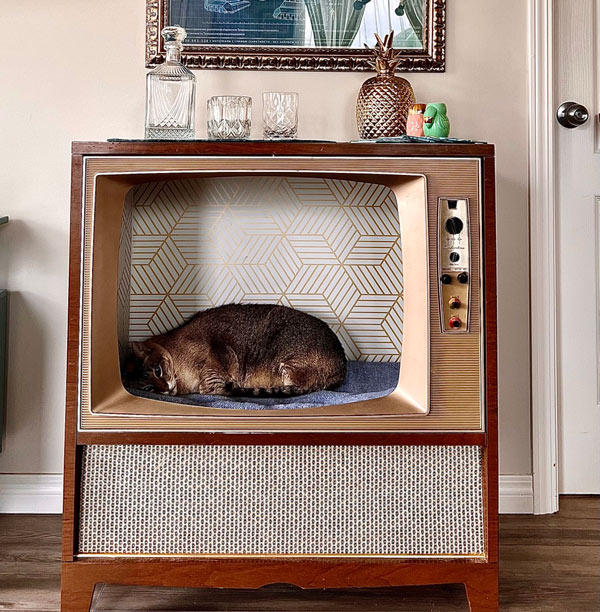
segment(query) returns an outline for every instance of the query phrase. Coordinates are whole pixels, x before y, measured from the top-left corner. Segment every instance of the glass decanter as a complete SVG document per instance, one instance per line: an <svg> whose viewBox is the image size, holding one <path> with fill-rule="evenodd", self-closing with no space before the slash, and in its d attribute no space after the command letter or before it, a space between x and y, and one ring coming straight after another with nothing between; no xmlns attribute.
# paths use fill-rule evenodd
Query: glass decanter
<svg viewBox="0 0 600 612"><path fill-rule="evenodd" d="M166 61L147 74L146 81L146 110L145 139L180 140L195 139L194 120L196 78L192 72L181 63L181 54L183 43L187 35L185 29L179 26L170 26L164 28L161 33L165 41Z"/></svg>

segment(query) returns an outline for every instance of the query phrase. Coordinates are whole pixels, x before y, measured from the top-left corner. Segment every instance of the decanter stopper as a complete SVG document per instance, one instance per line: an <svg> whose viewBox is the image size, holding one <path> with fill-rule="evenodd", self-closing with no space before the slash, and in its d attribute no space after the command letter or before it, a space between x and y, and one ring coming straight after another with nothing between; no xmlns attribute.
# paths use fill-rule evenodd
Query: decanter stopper
<svg viewBox="0 0 600 612"><path fill-rule="evenodd" d="M180 51L183 49L183 41L187 38L187 33L185 29L180 26L174 25L176 26L168 26L162 29L161 34L165 42L165 47L172 46L174 42Z"/></svg>
<svg viewBox="0 0 600 612"><path fill-rule="evenodd" d="M185 29L179 26L168 26L163 29L161 33L165 41L166 61L147 74L146 81L146 114L145 139L174 140L185 140L194 139L195 135L194 125L196 76L181 62L181 52L183 48L183 42L187 35Z"/></svg>

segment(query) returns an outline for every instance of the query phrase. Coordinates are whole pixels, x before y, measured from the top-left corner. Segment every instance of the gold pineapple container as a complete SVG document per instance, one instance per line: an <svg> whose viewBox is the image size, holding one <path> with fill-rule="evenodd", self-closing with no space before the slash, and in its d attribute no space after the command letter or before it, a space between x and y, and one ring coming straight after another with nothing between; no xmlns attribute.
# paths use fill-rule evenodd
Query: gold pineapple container
<svg viewBox="0 0 600 612"><path fill-rule="evenodd" d="M394 32L392 30L383 40L376 34L377 42L373 50L373 60L369 63L377 71L377 75L366 80L361 87L358 98L356 112L358 132L361 139L372 139L382 137L389 137L400 136L406 133L406 126L409 109L415 102L414 92L409 82L405 79L394 74L396 68L399 62L398 51L393 49Z"/></svg>

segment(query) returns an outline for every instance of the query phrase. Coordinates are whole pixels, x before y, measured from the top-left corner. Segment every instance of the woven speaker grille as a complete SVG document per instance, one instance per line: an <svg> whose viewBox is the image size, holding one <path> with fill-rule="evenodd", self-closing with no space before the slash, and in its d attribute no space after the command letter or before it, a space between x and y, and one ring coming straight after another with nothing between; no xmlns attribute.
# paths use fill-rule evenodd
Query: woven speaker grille
<svg viewBox="0 0 600 612"><path fill-rule="evenodd" d="M468 446L169 446L101 445L84 447L82 467L79 554L316 555L403 556L478 555L484 554L481 448Z"/></svg>

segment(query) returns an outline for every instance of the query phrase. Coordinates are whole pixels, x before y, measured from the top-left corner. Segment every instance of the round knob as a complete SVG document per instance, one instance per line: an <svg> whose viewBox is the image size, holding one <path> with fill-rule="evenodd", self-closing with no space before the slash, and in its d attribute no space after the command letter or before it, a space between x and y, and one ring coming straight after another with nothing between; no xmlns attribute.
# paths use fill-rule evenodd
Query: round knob
<svg viewBox="0 0 600 612"><path fill-rule="evenodd" d="M451 284L452 280L451 276L448 274L442 274L440 278L441 282L446 285Z"/></svg>
<svg viewBox="0 0 600 612"><path fill-rule="evenodd" d="M446 220L445 227L448 233L453 234L459 234L462 230L464 225L461 219L457 217L451 217Z"/></svg>
<svg viewBox="0 0 600 612"><path fill-rule="evenodd" d="M461 304L461 302L459 298L454 296L452 297L451 297L448 303L450 308L452 309L456 309L460 308Z"/></svg>
<svg viewBox="0 0 600 612"><path fill-rule="evenodd" d="M462 272L458 274L457 279L461 284L466 284L468 281L468 275L466 272Z"/></svg>
<svg viewBox="0 0 600 612"><path fill-rule="evenodd" d="M460 254L457 252L452 252L449 254L449 258L452 263L454 263L458 262L460 258Z"/></svg>
<svg viewBox="0 0 600 612"><path fill-rule="evenodd" d="M584 125L589 120L589 113L587 108L581 104L578 103L572 102L565 102L558 107L556 116L560 125L566 128L571 129Z"/></svg>
<svg viewBox="0 0 600 612"><path fill-rule="evenodd" d="M461 327L461 321L459 317L455 316L454 316L449 319L449 326L454 329L457 329Z"/></svg>

